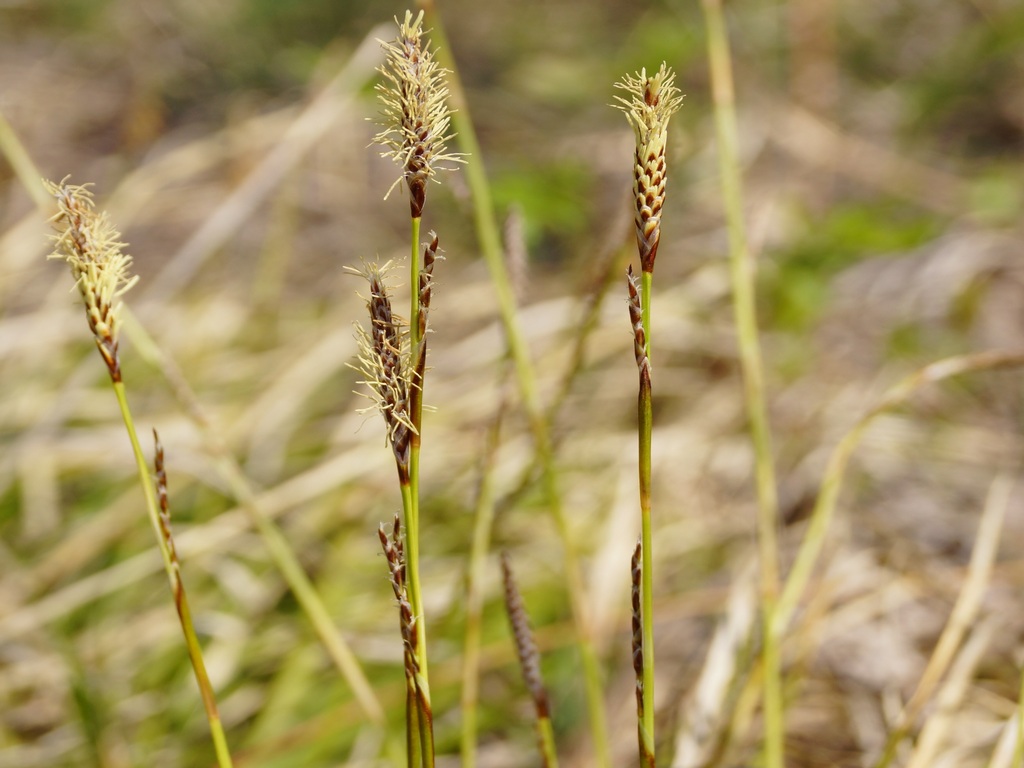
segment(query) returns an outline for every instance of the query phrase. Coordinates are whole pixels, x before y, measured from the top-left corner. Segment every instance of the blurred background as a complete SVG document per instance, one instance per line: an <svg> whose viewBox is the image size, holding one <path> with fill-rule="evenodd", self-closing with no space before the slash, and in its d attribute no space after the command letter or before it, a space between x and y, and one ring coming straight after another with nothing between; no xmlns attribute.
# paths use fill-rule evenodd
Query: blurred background
<svg viewBox="0 0 1024 768"><path fill-rule="evenodd" d="M205 720L155 550L121 419L64 264L52 262L33 174L88 183L125 237L140 281L126 302L176 368L301 558L400 734L404 701L398 621L375 529L402 506L379 416L360 413L352 324L364 320L363 286L343 267L406 257L409 214L402 189L383 199L398 170L373 147L377 48L406 6L388 2L6 0L0 3L0 268L0 766L188 766L213 764ZM551 419L567 513L589 586L618 765L635 761L633 678L629 655L629 557L639 526L636 510L636 374L622 278L631 250L631 130L611 102L622 75L668 62L687 98L670 127L668 197L654 287L655 485L659 748L668 765L750 766L757 756L759 717L744 689L744 642L755 608L753 467L735 345L703 17L699 3L525 0L512 4L438 1L479 140L499 218L505 225L523 323ZM1024 5L1014 0L729 2L725 6L733 50L747 225L758 265L759 308L787 553L801 538L830 450L888 385L941 356L1018 347L1023 318ZM961 587L991 483L1014 478L1021 464L1021 374L1007 371L974 374L928 388L869 429L855 458L807 607L786 647L789 766L871 766L900 705L914 690ZM501 413L501 436L487 466L497 507L492 546L509 550L539 637L563 763L583 767L592 762L557 535L533 474L531 437L510 378L489 278L478 251L466 181L457 170L429 189L423 230L437 230L447 257L436 269L424 442L424 581L440 765L457 765L465 573L488 437ZM188 588L237 766L375 765L366 721L227 487L177 382L128 341L121 358L139 432L159 427L166 451L173 515ZM958 678L963 684L932 765L987 766L1019 698L1024 506L1011 487L997 561ZM480 699L480 766L536 766L530 707L513 658L494 557L487 564ZM709 697L696 694L719 626L735 628L739 683Z"/></svg>

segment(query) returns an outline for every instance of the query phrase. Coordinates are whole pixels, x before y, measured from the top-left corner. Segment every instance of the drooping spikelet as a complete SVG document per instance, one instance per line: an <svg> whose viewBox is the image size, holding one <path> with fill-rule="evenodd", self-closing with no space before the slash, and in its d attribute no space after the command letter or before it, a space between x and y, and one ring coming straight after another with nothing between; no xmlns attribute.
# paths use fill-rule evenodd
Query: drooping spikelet
<svg viewBox="0 0 1024 768"><path fill-rule="evenodd" d="M551 717L547 692L541 675L539 654L533 637L525 607L515 582L507 554L503 553L501 559L506 607L512 629L520 665L524 680L533 700L535 709L539 718Z"/></svg>
<svg viewBox="0 0 1024 768"><path fill-rule="evenodd" d="M387 438L394 451L401 481L408 482L411 435L415 429L410 418L411 367L406 335L402 320L393 314L385 280L388 264L382 266L366 265L362 272L350 270L367 278L370 290L367 306L371 322L369 332L362 325L355 325L359 352L357 369L366 378L361 382L370 386L370 396L376 408L382 412L387 428Z"/></svg>
<svg viewBox="0 0 1024 768"><path fill-rule="evenodd" d="M89 326L114 382L122 381L118 353L119 312L121 304L117 299L134 285L138 278L128 275L132 258L123 252L124 246L117 231L106 214L95 211L91 192L84 186L68 184L66 179L57 184L44 179L45 188L56 198L59 212L50 219L58 233L53 237L55 249L49 258L59 258L68 262L85 306Z"/></svg>
<svg viewBox="0 0 1024 768"><path fill-rule="evenodd" d="M402 168L402 175L394 184L404 178L409 186L412 218L418 218L422 215L427 183L438 170L451 170L438 163L462 161L458 155L447 151L446 144L451 112L447 105L449 91L443 80L448 71L440 67L428 45L423 39L423 11L414 18L407 10L396 40L389 42L380 41L386 56L385 64L379 69L387 81L376 86L383 106L382 130L373 140L387 148L380 154L394 159Z"/></svg>
<svg viewBox="0 0 1024 768"><path fill-rule="evenodd" d="M665 153L668 121L681 105L683 97L674 85L675 75L663 62L657 73L649 77L644 69L634 76L628 75L615 86L626 91L629 97L616 96L616 107L622 110L634 129L636 142L634 170L635 221L637 242L643 272L652 273L660 239L661 212L665 201L666 177Z"/></svg>

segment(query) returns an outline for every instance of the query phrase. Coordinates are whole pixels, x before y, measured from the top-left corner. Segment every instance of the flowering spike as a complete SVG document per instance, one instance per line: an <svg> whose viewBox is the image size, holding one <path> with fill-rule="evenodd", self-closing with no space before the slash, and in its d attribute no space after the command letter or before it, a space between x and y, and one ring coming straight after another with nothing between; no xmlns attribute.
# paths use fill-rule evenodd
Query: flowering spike
<svg viewBox="0 0 1024 768"><path fill-rule="evenodd" d="M68 263L84 304L89 326L114 382L122 381L118 355L119 315L121 304L117 299L135 284L137 277L128 276L132 258L123 252L124 244L106 213L96 213L91 193L86 186L68 184L66 178L58 184L44 180L44 185L57 201L58 212L50 219L59 234L53 236L55 249L49 258L60 258Z"/></svg>
<svg viewBox="0 0 1024 768"><path fill-rule="evenodd" d="M420 218L425 200L426 186L437 170L451 170L436 165L437 161L461 162L460 155L447 152L446 144L451 112L447 105L449 92L443 78L447 71L438 65L430 48L423 40L422 11L413 19L411 12L407 11L396 39L391 42L380 41L386 57L385 63L379 70L387 80L376 86L383 106L382 130L373 140L386 148L380 155L393 158L402 168L402 175L388 191L388 195L403 177L409 186L412 218Z"/></svg>
<svg viewBox="0 0 1024 768"><path fill-rule="evenodd" d="M634 170L635 221L637 245L640 254L642 271L652 274L660 238L661 213L665 198L666 178L665 152L668 120L681 107L682 97L674 85L675 73L663 63L657 73L649 77L644 69L634 76L628 75L615 86L626 91L629 97L615 96L618 104L612 105L624 112L635 133L636 143Z"/></svg>
<svg viewBox="0 0 1024 768"><path fill-rule="evenodd" d="M371 321L369 332L362 325L356 325L356 331L359 355L357 364L353 366L364 376L363 382L370 387L370 397L374 402L374 407L382 413L387 427L387 440L393 449L401 478L408 478L411 434L415 431L410 414L411 367L409 358L408 341L404 321L393 313L385 279L389 264L380 267L366 264L363 271L349 270L364 277L369 282L370 292L367 305Z"/></svg>

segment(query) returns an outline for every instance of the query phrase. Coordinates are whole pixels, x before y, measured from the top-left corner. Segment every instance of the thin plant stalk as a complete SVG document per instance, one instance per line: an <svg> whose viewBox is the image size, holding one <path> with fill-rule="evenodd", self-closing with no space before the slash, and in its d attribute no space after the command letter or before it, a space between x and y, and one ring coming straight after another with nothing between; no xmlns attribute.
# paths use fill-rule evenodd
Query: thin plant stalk
<svg viewBox="0 0 1024 768"><path fill-rule="evenodd" d="M1014 481L1006 475L999 475L991 484L979 525L966 576L950 615L914 692L901 711L889 733L875 768L887 768L895 758L898 747L913 726L949 670L969 631L976 625L985 592L989 585L1000 541L1003 523ZM915 757L913 765L921 765L920 759Z"/></svg>
<svg viewBox="0 0 1024 768"><path fill-rule="evenodd" d="M420 666L423 679L427 680L426 630L419 573L419 545L420 523L419 516L420 484L420 466L424 373L418 364L422 351L425 362L425 342L421 335L420 323L421 307L419 291L415 289L420 283L419 238L421 218L415 216L411 218L410 296L410 359L416 362L410 393L410 409L413 428L410 440L409 487L408 504L403 493L403 498L406 514L406 526L410 599L416 616L421 618L416 627L418 647L423 651Z"/></svg>
<svg viewBox="0 0 1024 768"><path fill-rule="evenodd" d="M635 353L640 378L637 409L638 417L638 449L639 496L641 515L641 538L637 545L633 560L633 584L634 664L637 675L638 713L638 743L641 766L652 768L655 764L654 717L653 689L654 681L653 606L652 528L651 523L651 453L653 420L651 370L643 320L645 307L634 276L631 266L628 275L630 317L634 332ZM640 284L650 284L650 279Z"/></svg>
<svg viewBox="0 0 1024 768"><path fill-rule="evenodd" d="M57 201L58 213L51 219L60 234L55 236L55 250L51 257L63 259L70 267L86 311L86 317L98 350L104 360L132 448L146 503L147 514L155 535L185 637L187 650L199 686L219 766L229 768L232 764L214 696L191 618L191 613L180 577L180 567L170 534L166 508L166 481L164 477L162 496L165 504L160 505L137 434L127 400L119 356L121 296L138 281L128 274L132 259L124 253L119 234L106 215L96 213L90 193L86 187L70 185L65 180L58 184L46 181L44 185ZM162 452L158 444L157 475L163 475Z"/></svg>
<svg viewBox="0 0 1024 768"><path fill-rule="evenodd" d="M172 592L185 639L189 657L201 695L219 765L226 768L232 765L212 685L206 669L201 647L196 634L184 585L181 578L181 570L171 528L166 475L164 464L164 452L157 433L154 428L155 457L154 464L159 510L158 518L161 540L168 553L171 567L168 572ZM115 386L122 415L129 433L137 462L141 459L141 453L128 407L123 384L118 382ZM141 480L144 467L144 461L139 466Z"/></svg>
<svg viewBox="0 0 1024 768"><path fill-rule="evenodd" d="M654 716L654 649L653 626L653 551L651 487L652 478L653 397L650 367L651 299L652 272L641 272L641 300L642 318L645 340L644 350L648 363L645 373L641 367L641 382L638 396L639 492L641 512L641 581L644 660L642 678L643 688L642 737L641 756L653 768L655 763Z"/></svg>
<svg viewBox="0 0 1024 768"><path fill-rule="evenodd" d="M734 93L729 46L720 0L702 0L708 39L708 51L722 187L730 245L730 270L736 328L744 387L744 396L754 452L757 495L757 519L762 609L762 650L764 669L763 703L765 728L765 768L784 768L784 717L779 639L773 630L779 585L778 544L777 540L778 504L773 453L765 399L763 371L755 303L755 267L745 232Z"/></svg>
<svg viewBox="0 0 1024 768"><path fill-rule="evenodd" d="M533 438L543 488L555 526L563 547L567 587L583 672L588 712L595 753L595 765L599 768L611 768L611 756L604 703L601 668L595 649L582 572L564 513L551 436L537 390L536 377L516 311L515 297L505 262L489 184L483 164L483 158L454 61L451 56L440 17L432 3L421 0L420 4L428 12L433 36L438 44L438 58L450 72L449 83L452 104L458 108L451 116L461 147L474 161L466 165L466 178L473 205L474 221L481 252L489 271L508 348L515 369L517 385Z"/></svg>
<svg viewBox="0 0 1024 768"><path fill-rule="evenodd" d="M638 742L640 761L643 766L653 768L655 761L653 594L652 461L653 401L651 363L651 300L654 268L661 236L661 219L665 201L667 180L666 150L669 120L682 104L682 98L674 83L674 73L664 64L650 77L644 69L634 76L628 75L615 86L626 92L627 96L617 96L615 106L623 111L635 134L633 169L634 229L641 269L640 278L636 278L630 265L627 276L629 318L634 335L634 351L639 374L638 401L638 463L641 536L633 558L633 601L634 644L640 627L640 648L634 647L634 663L638 677Z"/></svg>

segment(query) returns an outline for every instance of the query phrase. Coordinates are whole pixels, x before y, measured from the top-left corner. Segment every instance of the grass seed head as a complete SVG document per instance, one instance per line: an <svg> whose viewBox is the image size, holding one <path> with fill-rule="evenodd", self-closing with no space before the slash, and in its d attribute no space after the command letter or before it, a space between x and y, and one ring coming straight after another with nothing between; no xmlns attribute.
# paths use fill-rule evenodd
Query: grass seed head
<svg viewBox="0 0 1024 768"><path fill-rule="evenodd" d="M461 162L460 156L447 150L448 131L452 112L447 105L449 92L445 82L447 71L439 66L428 44L423 39L423 11L413 19L411 12L407 11L396 39L390 42L380 41L386 57L380 70L386 81L376 86L383 106L382 129L373 141L386 147L381 156L393 158L402 168L402 173L389 192L404 178L410 190L411 216L416 219L422 215L427 183L440 170L451 170L438 163Z"/></svg>
<svg viewBox="0 0 1024 768"><path fill-rule="evenodd" d="M84 304L89 326L114 382L121 380L118 352L119 315L121 304L117 299L135 284L137 277L130 276L131 257L123 252L125 245L106 214L95 211L92 195L86 186L68 184L66 178L59 183L44 180L45 187L56 200L59 211L50 219L58 233L53 236L54 250L50 257L64 260L68 263Z"/></svg>
<svg viewBox="0 0 1024 768"><path fill-rule="evenodd" d="M636 142L634 170L634 185L636 238L643 272L652 272L659 244L661 213L664 204L667 172L665 157L668 120L681 106L682 96L674 85L675 73L663 63L656 74L648 76L645 69L634 75L627 75L615 86L627 92L627 97L617 96L615 107L623 111L634 130Z"/></svg>

